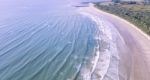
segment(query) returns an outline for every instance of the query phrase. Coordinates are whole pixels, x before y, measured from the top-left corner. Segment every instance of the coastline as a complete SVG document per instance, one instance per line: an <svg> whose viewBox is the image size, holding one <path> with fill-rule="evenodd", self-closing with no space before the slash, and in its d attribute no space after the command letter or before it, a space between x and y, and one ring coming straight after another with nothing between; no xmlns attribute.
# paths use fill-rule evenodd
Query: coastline
<svg viewBox="0 0 150 80"><path fill-rule="evenodd" d="M111 77L112 79L119 80L119 75L118 71L119 65L119 56L117 48L116 41L118 34L118 32L116 35L117 30L116 30L112 27L109 26L114 26L108 22L104 20L99 17L97 16L99 15L94 15L94 13L88 10L88 7L84 7L86 8L81 8L80 11L82 15L83 13L83 16L87 16L93 20L97 25L98 30L99 32L97 33L95 38L99 46L96 47L95 50L96 48L96 53L93 53L97 56L94 57L95 61L94 59L94 64L93 69L91 73L93 76L92 75L91 79L97 79L95 80L99 79L101 80L105 79L109 79ZM92 61L93 63L93 60Z"/></svg>
<svg viewBox="0 0 150 80"><path fill-rule="evenodd" d="M148 35L150 35L149 32L149 18L150 18L148 14L149 14L149 8L150 6L148 5L131 5L133 4L129 5L131 4L125 5L126 4L121 5L117 4L119 5L113 5L107 6L109 5L94 4L95 8L99 9L105 12L112 14L121 18L127 21L128 22L129 22L135 26L139 29L141 30Z"/></svg>
<svg viewBox="0 0 150 80"><path fill-rule="evenodd" d="M148 35L136 26L132 23L127 20L120 17L114 14L107 12L104 11L99 9L98 8L93 5L95 4L91 4L91 7L97 11L101 13L106 13L104 14L110 15L114 17L118 18L124 22L131 25L132 27L138 31L143 35L149 40L150 40L150 36Z"/></svg>
<svg viewBox="0 0 150 80"><path fill-rule="evenodd" d="M150 76L150 68L149 70L150 64L150 53L150 47L149 40L150 42L150 37L139 29L137 27L131 23L115 15L108 13L102 11L94 7L94 4L90 4L90 9L97 12L99 15L100 13L102 18L107 20L112 23L119 32L125 43L126 47L129 50L127 51L125 50L123 45L122 44L118 42L117 45L118 43L119 55L121 56L120 65L119 64L120 70L120 79L122 78L121 75L122 71L124 71L124 75L126 71L127 73L126 75L128 76L127 80L148 80L150 79L149 74Z"/></svg>

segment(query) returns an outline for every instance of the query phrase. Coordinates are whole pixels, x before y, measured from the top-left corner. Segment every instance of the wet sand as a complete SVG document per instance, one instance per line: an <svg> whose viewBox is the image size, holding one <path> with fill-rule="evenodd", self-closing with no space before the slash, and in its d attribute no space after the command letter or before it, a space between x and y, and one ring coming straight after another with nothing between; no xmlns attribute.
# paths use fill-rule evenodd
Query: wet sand
<svg viewBox="0 0 150 80"><path fill-rule="evenodd" d="M100 16L102 19L106 20L112 24L117 30L120 34L120 37L118 37L117 45L119 52L120 59L119 66L119 80L150 80L150 37L148 36L143 32L135 26L129 22L119 17L112 14L107 13L96 8L92 5L89 5L91 6L86 9L90 11L96 15Z"/></svg>

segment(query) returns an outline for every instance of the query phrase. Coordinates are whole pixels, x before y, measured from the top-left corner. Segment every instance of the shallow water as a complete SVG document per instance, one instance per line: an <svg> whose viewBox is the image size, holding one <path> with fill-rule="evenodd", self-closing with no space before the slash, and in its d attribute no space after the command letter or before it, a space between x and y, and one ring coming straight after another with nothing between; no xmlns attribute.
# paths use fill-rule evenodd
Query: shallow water
<svg viewBox="0 0 150 80"><path fill-rule="evenodd" d="M109 52L110 48L107 46L111 44L111 37L103 34L103 30L106 25L102 25L96 24L102 22L97 22L92 20L90 16L84 15L78 12L78 8L73 6L83 1L68 0L64 1L48 0L43 1L29 0L24 1L14 0L0 0L2 4L0 8L1 13L0 18L0 76L0 80L93 80L91 79L97 80L101 80L104 75L107 71L109 66L110 60L110 56ZM97 74L96 70L99 70L99 66L103 65L101 61L102 60L106 61L106 66L104 66L102 71L98 75L102 77L95 77L96 73ZM111 34L109 31L105 33Z"/></svg>

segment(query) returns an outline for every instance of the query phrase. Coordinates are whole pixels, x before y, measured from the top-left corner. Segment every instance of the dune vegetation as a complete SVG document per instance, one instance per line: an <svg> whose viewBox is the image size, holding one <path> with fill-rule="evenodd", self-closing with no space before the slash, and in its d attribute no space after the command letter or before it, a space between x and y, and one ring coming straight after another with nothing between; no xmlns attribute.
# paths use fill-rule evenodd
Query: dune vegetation
<svg viewBox="0 0 150 80"><path fill-rule="evenodd" d="M137 26L145 32L150 35L150 5L138 4L108 4L106 5L105 3L105 5L101 3L96 3L95 6L100 9L113 14L117 14L116 15L121 17L129 21Z"/></svg>

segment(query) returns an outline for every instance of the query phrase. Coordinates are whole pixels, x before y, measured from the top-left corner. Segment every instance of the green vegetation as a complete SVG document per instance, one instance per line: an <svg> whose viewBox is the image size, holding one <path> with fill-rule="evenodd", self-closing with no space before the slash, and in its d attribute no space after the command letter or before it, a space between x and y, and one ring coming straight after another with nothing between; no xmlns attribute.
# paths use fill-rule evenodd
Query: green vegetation
<svg viewBox="0 0 150 80"><path fill-rule="evenodd" d="M104 5L100 3L96 3L96 4L95 6L100 9L106 11L110 13L115 14L121 17L122 17L127 20L131 22L137 26L145 32L150 35L150 5L141 5L133 4L135 5L131 4L114 4Z"/></svg>

